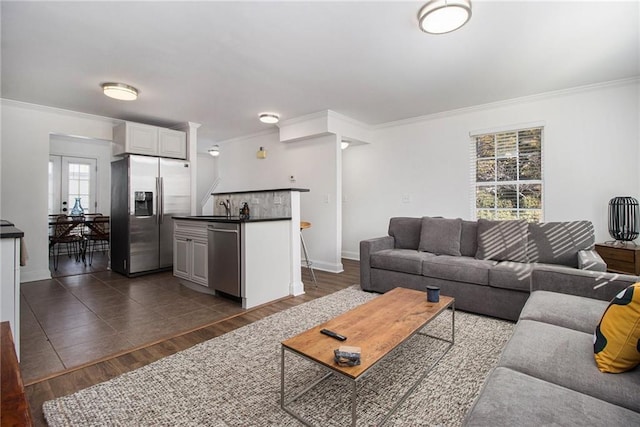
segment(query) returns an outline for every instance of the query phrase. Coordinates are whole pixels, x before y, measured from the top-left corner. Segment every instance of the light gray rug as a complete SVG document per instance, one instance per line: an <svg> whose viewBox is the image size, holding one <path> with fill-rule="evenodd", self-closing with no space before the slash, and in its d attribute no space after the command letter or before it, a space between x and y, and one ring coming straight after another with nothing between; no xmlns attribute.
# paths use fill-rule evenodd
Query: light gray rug
<svg viewBox="0 0 640 427"><path fill-rule="evenodd" d="M354 286L347 289L276 314L143 367L71 395L46 402L42 408L50 426L296 426L301 424L280 408L280 342L376 297ZM455 318L455 345L445 356L390 419L388 425L437 426L458 426L474 400L488 372L496 363L502 349L514 329L512 323L456 311ZM444 347L441 341L417 335L376 367L359 384L358 425L372 425L392 406L395 398L410 386L411 381ZM318 425L344 425L350 423L349 384L338 378L330 378L293 404L296 410ZM296 356L286 353L287 396L326 372ZM445 338L450 337L451 313L447 312L428 325L425 332Z"/></svg>

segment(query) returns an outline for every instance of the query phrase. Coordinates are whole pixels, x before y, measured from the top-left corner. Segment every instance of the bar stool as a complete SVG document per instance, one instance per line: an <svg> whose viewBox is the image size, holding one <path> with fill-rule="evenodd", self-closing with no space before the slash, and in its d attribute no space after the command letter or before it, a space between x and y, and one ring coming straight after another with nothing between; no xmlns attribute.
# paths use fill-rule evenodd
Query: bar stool
<svg viewBox="0 0 640 427"><path fill-rule="evenodd" d="M300 237L304 255L304 259L306 267L310 270L315 286L318 287L314 271L312 267L312 263L309 259L302 231L306 229L311 227L311 223L306 221L300 221Z"/></svg>

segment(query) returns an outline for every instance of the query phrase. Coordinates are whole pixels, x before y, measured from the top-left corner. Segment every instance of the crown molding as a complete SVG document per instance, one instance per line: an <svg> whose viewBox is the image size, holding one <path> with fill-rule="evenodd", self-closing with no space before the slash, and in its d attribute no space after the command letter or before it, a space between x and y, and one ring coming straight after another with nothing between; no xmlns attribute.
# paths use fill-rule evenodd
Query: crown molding
<svg viewBox="0 0 640 427"><path fill-rule="evenodd" d="M589 91L640 84L640 76L635 77L575 87L516 98L457 109L451 110L384 123L377 125L371 126L373 130L377 130L387 128L451 117L503 107L511 106L515 104L528 103L557 97L589 92Z"/></svg>
<svg viewBox="0 0 640 427"><path fill-rule="evenodd" d="M257 137L270 135L279 132L277 127L249 134L228 139L214 142L211 144L224 144L236 142Z"/></svg>
<svg viewBox="0 0 640 427"><path fill-rule="evenodd" d="M56 107L51 107L38 104L29 103L5 98L1 98L1 105L3 106L23 108L35 111L54 113L77 118L88 119L106 122L116 125L126 121L124 120L118 119L70 110L68 110Z"/></svg>

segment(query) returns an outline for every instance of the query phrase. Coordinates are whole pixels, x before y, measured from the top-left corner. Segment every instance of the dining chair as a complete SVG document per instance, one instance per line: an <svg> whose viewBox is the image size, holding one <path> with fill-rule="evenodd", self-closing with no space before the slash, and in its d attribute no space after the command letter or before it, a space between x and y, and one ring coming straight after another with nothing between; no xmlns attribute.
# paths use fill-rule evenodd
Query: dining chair
<svg viewBox="0 0 640 427"><path fill-rule="evenodd" d="M60 245L66 244L67 254L71 257L72 253L79 262L83 238L80 232L78 225L82 224L84 220L79 220L75 218L71 218L66 215L57 215L52 234L49 238L50 242L50 250L54 258L54 270L57 271L58 265L58 259L60 251Z"/></svg>
<svg viewBox="0 0 640 427"><path fill-rule="evenodd" d="M90 220L86 222L88 231L85 235L87 249L89 253L88 260L91 267L96 245L100 244L101 251L108 251L109 247L110 230L109 223L109 216L97 215Z"/></svg>

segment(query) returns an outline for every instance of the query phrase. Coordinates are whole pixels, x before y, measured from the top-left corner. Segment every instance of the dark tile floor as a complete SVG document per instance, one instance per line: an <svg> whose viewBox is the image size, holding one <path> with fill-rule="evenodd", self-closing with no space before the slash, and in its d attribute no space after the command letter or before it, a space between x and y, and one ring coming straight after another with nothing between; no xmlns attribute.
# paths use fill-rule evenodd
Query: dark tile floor
<svg viewBox="0 0 640 427"><path fill-rule="evenodd" d="M239 303L222 298L198 292L180 285L171 272L153 274L130 279L105 269L104 264L101 270L94 261L91 272L76 274L86 269L81 263L61 257L59 267L53 279L26 283L21 285L21 368L23 379L27 384L50 375L178 334L244 311Z"/></svg>

